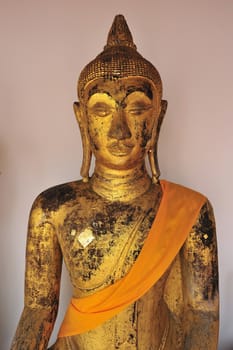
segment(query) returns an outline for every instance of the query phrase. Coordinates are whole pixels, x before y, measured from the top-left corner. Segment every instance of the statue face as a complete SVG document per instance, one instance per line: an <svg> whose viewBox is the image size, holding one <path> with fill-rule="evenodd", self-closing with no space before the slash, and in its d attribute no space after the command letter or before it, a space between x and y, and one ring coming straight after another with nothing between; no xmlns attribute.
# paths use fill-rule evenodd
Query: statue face
<svg viewBox="0 0 233 350"><path fill-rule="evenodd" d="M137 165L141 164L144 159L151 140L153 129L157 124L157 119L160 108L157 103L155 93L148 79L140 78L132 78L119 79L114 81L105 81L101 79L96 80L88 89L86 96L86 111L88 131L93 152L96 158L96 161L112 169L129 169Z"/></svg>

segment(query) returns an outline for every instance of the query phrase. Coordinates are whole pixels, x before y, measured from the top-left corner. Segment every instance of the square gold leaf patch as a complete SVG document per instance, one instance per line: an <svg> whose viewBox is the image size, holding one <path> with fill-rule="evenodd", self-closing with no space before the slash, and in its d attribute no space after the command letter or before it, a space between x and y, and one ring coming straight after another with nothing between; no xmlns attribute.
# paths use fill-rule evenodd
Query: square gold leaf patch
<svg viewBox="0 0 233 350"><path fill-rule="evenodd" d="M85 230L81 232L78 236L78 240L79 242L84 248L90 244L95 238L95 236L93 234L92 230L90 228L86 228Z"/></svg>

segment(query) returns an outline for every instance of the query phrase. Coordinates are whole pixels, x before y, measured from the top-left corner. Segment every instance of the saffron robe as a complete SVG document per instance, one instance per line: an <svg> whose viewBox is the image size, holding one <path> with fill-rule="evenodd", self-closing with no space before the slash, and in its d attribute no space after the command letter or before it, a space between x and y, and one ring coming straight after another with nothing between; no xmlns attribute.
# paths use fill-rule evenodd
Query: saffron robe
<svg viewBox="0 0 233 350"><path fill-rule="evenodd" d="M164 273L172 262L182 246L196 221L201 208L206 201L205 197L199 193L179 185L161 180L161 184L163 192L162 199L156 216L140 253L130 271L122 278L113 284L91 295L81 298L72 298L59 332L58 337L70 336L83 333L96 327L112 317L137 300L147 292L159 279Z"/></svg>

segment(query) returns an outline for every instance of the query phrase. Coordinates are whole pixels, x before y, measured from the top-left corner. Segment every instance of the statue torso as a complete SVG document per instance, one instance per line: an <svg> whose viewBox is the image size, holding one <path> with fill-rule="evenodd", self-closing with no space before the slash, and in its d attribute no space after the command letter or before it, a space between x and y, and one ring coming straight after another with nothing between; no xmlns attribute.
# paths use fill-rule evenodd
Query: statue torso
<svg viewBox="0 0 233 350"><path fill-rule="evenodd" d="M112 202L106 200L93 192L90 185L79 182L69 185L70 200L60 207L56 212L55 218L59 240L65 262L70 275L73 288L73 297L80 297L89 295L113 283L125 275L131 268L142 248L159 206L162 194L159 186L154 185L141 197L130 203ZM169 271L167 271L150 291L136 302L114 317L95 329L83 334L59 339L53 349L79 349L83 350L96 349L126 349L130 350L157 349L163 349L162 344L169 330L160 325L167 324L168 310L163 298L165 284Z"/></svg>

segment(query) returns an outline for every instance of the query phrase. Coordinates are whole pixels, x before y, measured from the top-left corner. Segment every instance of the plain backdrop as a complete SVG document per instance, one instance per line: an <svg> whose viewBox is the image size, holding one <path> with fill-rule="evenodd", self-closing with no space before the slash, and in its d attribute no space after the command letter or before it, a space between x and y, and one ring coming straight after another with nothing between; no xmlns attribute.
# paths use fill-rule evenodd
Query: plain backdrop
<svg viewBox="0 0 233 350"><path fill-rule="evenodd" d="M16 328L23 305L24 271L24 259L28 214L34 198L43 190L56 184L78 179L82 153L81 140L72 109L72 104L76 99L76 82L81 69L103 49L114 15L121 13L125 15L140 53L158 68L164 84L164 96L168 101L168 109L162 129L159 145L159 157L162 177L195 189L207 195L214 207L217 222L220 274L221 312L220 350L233 349L233 248L232 225L233 217L232 192L233 110L233 0L153 0L149 1L127 0L110 1L48 0L0 0L0 134L0 187L1 204L0 268L0 349L7 350ZM61 304L57 326L53 335L54 339L70 295L69 279L63 274Z"/></svg>

